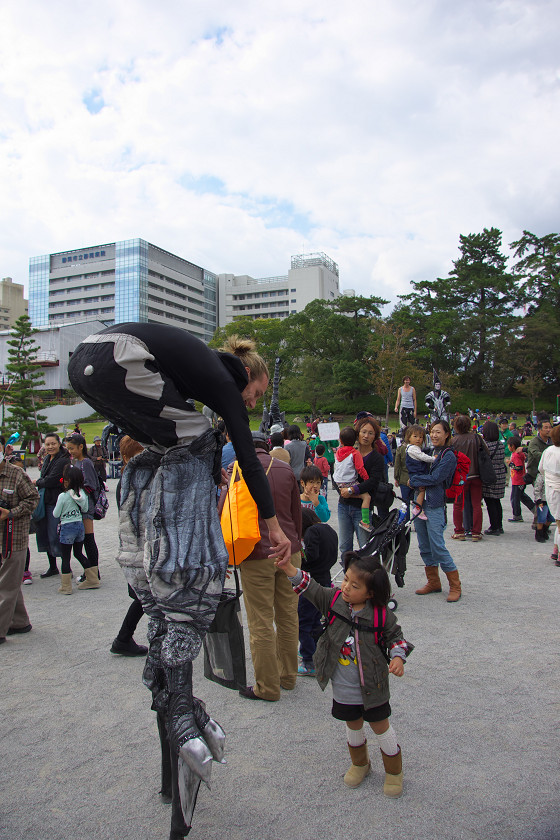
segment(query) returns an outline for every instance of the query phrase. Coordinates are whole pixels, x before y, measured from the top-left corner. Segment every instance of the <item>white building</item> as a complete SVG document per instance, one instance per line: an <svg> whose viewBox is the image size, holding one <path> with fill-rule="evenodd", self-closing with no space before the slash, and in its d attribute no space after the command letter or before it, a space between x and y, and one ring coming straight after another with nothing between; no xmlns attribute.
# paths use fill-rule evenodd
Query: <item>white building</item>
<svg viewBox="0 0 560 840"><path fill-rule="evenodd" d="M240 317L259 318L284 318L301 311L314 299L332 300L340 295L338 265L324 253L314 253L292 256L290 269L288 275L261 279L255 279L246 275L218 274L218 315L219 325L223 326Z"/></svg>
<svg viewBox="0 0 560 840"><path fill-rule="evenodd" d="M37 357L37 366L41 368L44 375L45 383L40 390L53 390L60 395L62 391L71 388L68 378L68 362L77 345L89 335L101 330L107 325L98 320L90 320L86 322L64 324L64 325L40 328L33 338L39 349ZM7 343L13 336L11 332L2 330L0 334L0 378L3 390L8 386L10 375L7 371L9 345Z"/></svg>

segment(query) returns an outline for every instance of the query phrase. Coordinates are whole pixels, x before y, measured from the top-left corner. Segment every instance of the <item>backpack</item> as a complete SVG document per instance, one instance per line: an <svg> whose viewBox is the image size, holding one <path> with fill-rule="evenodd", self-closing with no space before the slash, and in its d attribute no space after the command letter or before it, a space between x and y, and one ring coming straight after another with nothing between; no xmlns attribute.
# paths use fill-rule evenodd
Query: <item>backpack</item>
<svg viewBox="0 0 560 840"><path fill-rule="evenodd" d="M442 458L446 451L451 451L455 455L457 462L455 470L448 486L445 491L447 501L453 501L461 496L464 490L464 486L466 481L470 466L471 461L464 453L455 451L449 448L442 451Z"/></svg>

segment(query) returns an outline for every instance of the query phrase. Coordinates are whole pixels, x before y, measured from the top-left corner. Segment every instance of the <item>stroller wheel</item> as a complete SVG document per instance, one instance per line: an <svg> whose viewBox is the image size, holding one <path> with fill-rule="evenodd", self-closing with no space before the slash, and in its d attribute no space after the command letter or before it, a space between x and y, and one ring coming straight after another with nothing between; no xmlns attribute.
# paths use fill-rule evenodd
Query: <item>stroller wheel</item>
<svg viewBox="0 0 560 840"><path fill-rule="evenodd" d="M390 611L395 611L398 605L398 603L395 598L391 597L388 602L387 606Z"/></svg>

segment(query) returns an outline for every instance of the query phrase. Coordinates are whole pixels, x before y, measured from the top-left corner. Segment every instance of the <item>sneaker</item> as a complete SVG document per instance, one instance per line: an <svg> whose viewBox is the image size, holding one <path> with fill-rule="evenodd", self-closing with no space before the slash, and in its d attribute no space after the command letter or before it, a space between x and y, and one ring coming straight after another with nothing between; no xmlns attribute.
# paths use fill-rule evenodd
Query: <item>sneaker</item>
<svg viewBox="0 0 560 840"><path fill-rule="evenodd" d="M495 536L503 534L503 529L492 529L490 528L486 530L485 529L484 534L487 535Z"/></svg>
<svg viewBox="0 0 560 840"><path fill-rule="evenodd" d="M513 516L513 517L508 519L508 522L523 522L523 520L522 516Z"/></svg>
<svg viewBox="0 0 560 840"><path fill-rule="evenodd" d="M560 561L557 556L555 562L555 566L560 567Z"/></svg>
<svg viewBox="0 0 560 840"><path fill-rule="evenodd" d="M23 575L22 585L31 585L33 582L32 576L31 572L27 571L25 571Z"/></svg>
<svg viewBox="0 0 560 840"><path fill-rule="evenodd" d="M77 578L76 582L79 583L81 583L85 581L86 577L85 578L85 573L83 573Z"/></svg>
<svg viewBox="0 0 560 840"><path fill-rule="evenodd" d="M298 668L298 675L303 676L315 676L315 669L312 663L307 664L301 663Z"/></svg>

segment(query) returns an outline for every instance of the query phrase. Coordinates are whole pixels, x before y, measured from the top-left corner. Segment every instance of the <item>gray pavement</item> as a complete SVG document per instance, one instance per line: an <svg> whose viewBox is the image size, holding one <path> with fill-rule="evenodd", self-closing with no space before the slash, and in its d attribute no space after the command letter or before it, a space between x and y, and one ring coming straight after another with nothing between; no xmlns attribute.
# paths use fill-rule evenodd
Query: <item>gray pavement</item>
<svg viewBox="0 0 560 840"><path fill-rule="evenodd" d="M405 792L401 800L387 800L382 794L382 765L372 748L373 772L358 790L348 790L341 779L349 764L343 726L330 717L331 691L321 692L314 679L304 678L276 704L249 701L204 679L200 657L195 664L195 690L228 733L226 766L214 765L212 791L201 789L190 838L241 840L362 840L521 838L548 840L560 837L558 743L560 700L558 677L560 571L549 558L552 543L536 544L527 512L524 524L505 524L506 535L476 544L448 542L460 570L464 594L458 604L447 604L445 594L417 597L413 591L425 579L414 535L409 554L405 588L397 591L399 620L407 638L416 645L403 679L391 678L393 721L403 752ZM95 524L101 559L102 588L58 596L58 578L39 579L47 564L31 537L33 585L23 588L34 631L26 635L10 637L0 649L0 839L13 840L168 840L170 810L159 799L159 744L149 694L141 683L142 660L112 656L108 650L129 604L125 581L114 560L116 545L115 481L110 482L111 509L105 521ZM145 640L146 620L142 619L135 639Z"/></svg>

